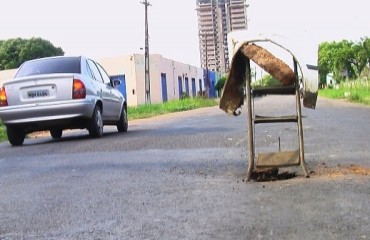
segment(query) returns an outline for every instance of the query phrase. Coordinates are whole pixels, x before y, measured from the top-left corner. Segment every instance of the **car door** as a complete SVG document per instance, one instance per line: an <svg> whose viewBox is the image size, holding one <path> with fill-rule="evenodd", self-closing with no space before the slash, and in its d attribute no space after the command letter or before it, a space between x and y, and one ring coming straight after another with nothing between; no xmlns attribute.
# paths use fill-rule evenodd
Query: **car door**
<svg viewBox="0 0 370 240"><path fill-rule="evenodd" d="M110 105L111 108L109 110L113 119L117 119L118 120L120 116L121 107L122 107L123 96L113 84L110 78L102 66L98 63L96 63L97 66L100 72L104 82L110 91L109 93Z"/></svg>
<svg viewBox="0 0 370 240"><path fill-rule="evenodd" d="M104 120L109 120L113 118L113 114L112 109L114 108L113 105L114 105L112 101L111 100L111 87L106 84L105 83L101 74L96 64L93 60L89 59L88 58L87 62L95 80L95 85L97 88L97 93L102 100L103 104L103 110L102 115Z"/></svg>

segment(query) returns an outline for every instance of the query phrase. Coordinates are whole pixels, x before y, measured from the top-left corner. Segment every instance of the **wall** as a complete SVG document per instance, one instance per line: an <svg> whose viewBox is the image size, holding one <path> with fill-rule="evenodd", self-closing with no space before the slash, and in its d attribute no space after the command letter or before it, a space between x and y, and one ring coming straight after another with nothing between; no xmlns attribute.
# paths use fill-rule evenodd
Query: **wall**
<svg viewBox="0 0 370 240"><path fill-rule="evenodd" d="M164 57L158 54L151 54L149 66L150 68L150 89L151 103L163 103L162 94L162 81L161 76L163 73L166 77L168 101L178 99L180 99L178 78L181 77L183 88L185 92L185 77L187 77L189 82L189 92L191 97L193 89L192 82L193 77L195 80L195 90L197 94L200 89L199 79L202 79L202 89L204 90L203 70L188 64L184 64ZM131 66L131 68L135 69L135 78L137 90L136 98L137 100L135 104L138 105L145 104L145 63L144 55L139 54L134 55L135 66ZM126 82L128 82L128 75L126 75Z"/></svg>
<svg viewBox="0 0 370 240"><path fill-rule="evenodd" d="M10 70L6 70L0 71L0 84L3 81L12 79L16 73L18 69L8 69Z"/></svg>
<svg viewBox="0 0 370 240"><path fill-rule="evenodd" d="M150 90L151 103L162 103L162 81L161 76L163 73L166 77L168 101L178 99L180 99L178 78L181 77L183 90L185 91L185 78L188 78L190 96L192 96L193 90L192 79L195 79L195 91L197 95L200 89L204 90L203 70L193 66L165 58L158 54L151 54L149 66L150 70ZM143 54L135 54L129 56L100 59L98 61L107 71L109 75L125 75L126 83L127 101L129 106L133 106L145 104L145 59ZM201 79L201 85L203 86L200 87L199 79Z"/></svg>

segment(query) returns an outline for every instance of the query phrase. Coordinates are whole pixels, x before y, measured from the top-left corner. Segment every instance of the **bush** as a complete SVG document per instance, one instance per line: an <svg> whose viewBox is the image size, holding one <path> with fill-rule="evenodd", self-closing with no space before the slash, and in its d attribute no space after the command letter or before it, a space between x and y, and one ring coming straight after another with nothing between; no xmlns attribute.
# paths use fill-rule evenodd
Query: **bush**
<svg viewBox="0 0 370 240"><path fill-rule="evenodd" d="M278 86L282 85L282 83L270 75L266 75L261 79L257 80L256 82L252 84L254 88L255 87L258 86L262 87L273 86Z"/></svg>
<svg viewBox="0 0 370 240"><path fill-rule="evenodd" d="M221 77L223 78L220 78L217 82L215 86L215 88L218 92L222 92L221 91L223 88L226 82L226 77Z"/></svg>
<svg viewBox="0 0 370 240"><path fill-rule="evenodd" d="M6 129L6 128L1 121L0 119L0 141L2 141L7 140Z"/></svg>

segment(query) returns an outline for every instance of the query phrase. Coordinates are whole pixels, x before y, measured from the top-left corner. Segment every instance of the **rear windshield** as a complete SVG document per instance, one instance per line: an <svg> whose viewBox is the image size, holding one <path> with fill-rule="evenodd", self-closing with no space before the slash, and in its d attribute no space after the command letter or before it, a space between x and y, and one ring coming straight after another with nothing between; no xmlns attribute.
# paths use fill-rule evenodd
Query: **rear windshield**
<svg viewBox="0 0 370 240"><path fill-rule="evenodd" d="M26 76L43 74L60 73L74 73L78 74L81 73L80 68L80 57L62 57L60 58L49 58L26 62L21 66L17 73L15 77L22 77Z"/></svg>

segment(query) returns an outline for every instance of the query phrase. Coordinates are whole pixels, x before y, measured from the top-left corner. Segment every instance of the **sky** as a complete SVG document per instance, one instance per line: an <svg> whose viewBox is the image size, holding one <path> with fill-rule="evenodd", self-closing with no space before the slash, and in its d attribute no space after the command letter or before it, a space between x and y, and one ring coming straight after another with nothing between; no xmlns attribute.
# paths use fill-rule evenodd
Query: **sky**
<svg viewBox="0 0 370 240"><path fill-rule="evenodd" d="M145 34L144 27L144 6L141 0L98 0L94 1L80 0L13 0L2 2L0 9L0 39L4 40L18 37L24 38L39 37L50 41L54 46L63 48L65 55L84 55L95 59L129 55L135 53L144 53ZM288 40L288 44L295 45L294 49L309 54L316 51L319 42L345 39L355 41L359 41L361 37L370 36L370 24L369 3L364 0L339 1L321 0L300 1L292 0L247 0L248 31L240 33L240 40L248 39L249 33L259 33L272 34ZM164 57L195 66L200 67L200 61L198 39L198 26L195 0L149 0L151 5L148 9L149 27L149 50L151 54L160 54Z"/></svg>

